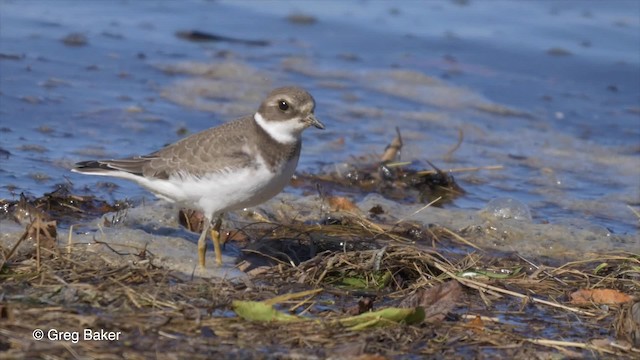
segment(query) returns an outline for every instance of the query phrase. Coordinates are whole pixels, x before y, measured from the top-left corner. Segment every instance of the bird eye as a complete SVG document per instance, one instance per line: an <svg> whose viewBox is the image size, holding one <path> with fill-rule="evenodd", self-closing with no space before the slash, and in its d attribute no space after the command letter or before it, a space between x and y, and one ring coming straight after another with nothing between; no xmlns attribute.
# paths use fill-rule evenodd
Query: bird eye
<svg viewBox="0 0 640 360"><path fill-rule="evenodd" d="M284 100L280 100L278 104L280 110L285 111L286 111L290 108L289 107L288 103Z"/></svg>

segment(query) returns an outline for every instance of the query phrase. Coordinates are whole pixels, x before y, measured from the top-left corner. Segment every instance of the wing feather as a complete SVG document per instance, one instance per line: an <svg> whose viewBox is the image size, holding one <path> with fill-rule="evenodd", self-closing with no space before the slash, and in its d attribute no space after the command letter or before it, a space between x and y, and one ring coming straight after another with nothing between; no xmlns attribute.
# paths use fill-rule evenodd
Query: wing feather
<svg viewBox="0 0 640 360"><path fill-rule="evenodd" d="M82 173L106 174L112 171L120 171L139 176L164 179L174 176L186 176L201 177L210 173L232 171L237 168L255 166L256 159L251 155L252 147L247 135L252 129L253 124L251 117L245 117L192 135L153 153L148 155L122 159L87 161L77 163L75 170Z"/></svg>

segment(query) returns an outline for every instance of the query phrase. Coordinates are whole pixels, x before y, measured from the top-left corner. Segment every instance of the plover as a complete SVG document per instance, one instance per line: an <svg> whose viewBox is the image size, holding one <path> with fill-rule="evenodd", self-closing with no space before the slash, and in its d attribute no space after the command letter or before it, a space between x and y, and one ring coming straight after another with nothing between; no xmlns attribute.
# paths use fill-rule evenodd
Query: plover
<svg viewBox="0 0 640 360"><path fill-rule="evenodd" d="M211 230L217 265L222 263L219 234L223 212L243 209L263 203L279 193L289 182L297 165L301 148L301 133L310 126L324 130L324 125L314 115L315 101L307 91L298 87L282 87L271 91L253 116L247 116L189 136L148 155L114 160L93 160L76 163L72 171L84 174L116 177L135 181L161 198L184 206L197 208L203 212L206 220L198 241L199 265L205 267L206 233Z"/></svg>

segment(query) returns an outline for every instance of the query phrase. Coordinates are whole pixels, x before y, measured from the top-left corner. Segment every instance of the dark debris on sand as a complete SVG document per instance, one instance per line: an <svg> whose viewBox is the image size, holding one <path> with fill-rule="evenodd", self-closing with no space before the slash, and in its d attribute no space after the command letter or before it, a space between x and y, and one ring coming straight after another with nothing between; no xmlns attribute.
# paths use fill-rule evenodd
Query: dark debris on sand
<svg viewBox="0 0 640 360"><path fill-rule="evenodd" d="M593 275L593 266L605 259L598 259L537 271L523 261L511 258L490 260L479 254L463 256L405 245L394 244L375 250L323 252L297 266L284 262L262 268L246 279L234 282L217 279L185 279L148 263L115 267L94 254L83 252L67 254L52 249L37 271L33 253L10 258L1 272L2 298L0 305L0 355L4 358L34 358L79 356L97 358L154 357L159 353L175 358L326 359L404 358L408 356L445 358L486 356L489 352L492 358L534 358L554 356L635 358L637 350L637 304L573 306L566 301L567 291L594 283L632 293L637 287L638 278L630 273L640 264L638 258L629 255L606 259L610 267L604 274ZM248 321L234 315L233 301L266 301L279 295L314 290L314 295L278 304L277 311L300 316L311 321L277 322ZM391 307L422 307L426 318L420 324L351 329L334 320ZM61 331L77 331L85 328L122 333L120 341L80 341L76 344L62 341L33 341L33 329L57 329ZM570 340L563 341L543 336L551 332ZM471 278L464 274L472 271L479 276Z"/></svg>
<svg viewBox="0 0 640 360"><path fill-rule="evenodd" d="M456 183L452 174L443 171L427 160L432 169L427 170L415 168L416 163L399 161L401 150L403 145L400 131L396 129L397 135L387 147L380 158L373 161L367 156L360 157L349 163L346 170L324 174L306 174L298 175L293 185L297 187L309 189L320 187L323 192L348 194L358 196L374 192L401 203L431 203L435 206L441 206L464 194L464 190Z"/></svg>

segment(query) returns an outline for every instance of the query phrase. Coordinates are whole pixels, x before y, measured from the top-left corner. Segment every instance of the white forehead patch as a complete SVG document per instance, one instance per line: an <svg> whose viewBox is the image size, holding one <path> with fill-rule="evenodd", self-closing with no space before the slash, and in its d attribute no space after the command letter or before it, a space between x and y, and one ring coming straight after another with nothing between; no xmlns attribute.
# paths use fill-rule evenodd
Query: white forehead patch
<svg viewBox="0 0 640 360"><path fill-rule="evenodd" d="M256 113L254 116L256 123L270 135L274 139L278 142L283 144L296 142L300 139L300 135L305 126L305 124L298 118L294 118L284 121L266 121L260 113Z"/></svg>

